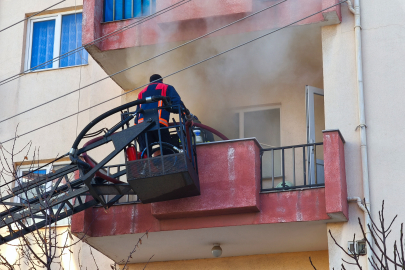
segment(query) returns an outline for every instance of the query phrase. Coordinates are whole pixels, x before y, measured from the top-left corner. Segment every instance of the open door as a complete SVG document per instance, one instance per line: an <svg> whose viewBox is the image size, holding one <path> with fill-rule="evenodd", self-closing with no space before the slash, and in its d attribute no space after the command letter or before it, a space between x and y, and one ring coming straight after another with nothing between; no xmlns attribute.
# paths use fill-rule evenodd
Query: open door
<svg viewBox="0 0 405 270"><path fill-rule="evenodd" d="M307 134L307 142L308 144L322 141L322 132L325 128L324 107L324 90L310 86L306 86L306 112ZM308 184L312 185L316 184L320 184L324 183L323 156L323 149L317 149L321 147L309 146L307 150Z"/></svg>

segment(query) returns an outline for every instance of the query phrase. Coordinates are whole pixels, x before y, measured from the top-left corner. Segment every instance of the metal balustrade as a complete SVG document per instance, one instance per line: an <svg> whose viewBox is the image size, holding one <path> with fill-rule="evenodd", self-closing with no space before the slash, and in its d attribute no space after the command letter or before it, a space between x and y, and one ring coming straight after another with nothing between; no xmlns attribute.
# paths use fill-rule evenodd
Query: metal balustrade
<svg viewBox="0 0 405 270"><path fill-rule="evenodd" d="M261 150L261 191L264 192L286 190L303 188L320 187L324 186L323 151L323 142L319 143L315 143L280 147L266 148Z"/></svg>

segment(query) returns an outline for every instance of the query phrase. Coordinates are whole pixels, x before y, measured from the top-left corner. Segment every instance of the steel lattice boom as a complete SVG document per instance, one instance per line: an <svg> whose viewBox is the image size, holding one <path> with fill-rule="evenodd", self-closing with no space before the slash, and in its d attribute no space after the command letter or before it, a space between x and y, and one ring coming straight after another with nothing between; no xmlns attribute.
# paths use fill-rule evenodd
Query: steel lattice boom
<svg viewBox="0 0 405 270"><path fill-rule="evenodd" d="M163 100L166 106L170 105L164 98L158 96L148 100L138 100L121 106L109 111L95 119L84 129L76 140L69 154L72 163L46 175L38 175L25 182L20 178L15 179L14 188L9 190L9 195L0 198L0 204L4 210L0 214L0 228L8 228L8 233L0 233L0 245L39 229L77 213L97 205L107 208L113 205L122 197L127 194L138 195L142 200L142 194L146 202L159 201L184 197L199 195L198 177L196 170L196 162L195 145L191 140L184 121L173 127L178 134L178 141L185 142L180 150L175 147L179 152L173 156L174 160L170 167L174 184L169 181L163 182L159 176L165 176L170 173L164 168L168 157L154 158L147 152L146 159L142 159L138 165L145 169L146 163L149 167L160 168L160 175L145 175L143 170L139 175L143 178L140 182L135 178L128 179L128 183L118 181L119 177L126 175L128 171L122 170L110 175L103 169L114 157L121 153L139 137L152 130L160 130L159 119L157 115L157 110L142 111L146 121L134 126L129 126L129 121L135 117L138 112L130 113L127 109L135 105L158 100ZM77 147L81 140L92 127L105 118L117 112L121 112L121 121L107 132L104 136L92 140L79 149ZM190 186L195 186L194 191L190 193L183 192L181 188L174 190L171 186L178 186L179 181L184 181L174 174L172 168L180 165L190 172L194 180L186 184L189 191ZM87 152L104 145L112 142L114 150L107 155L98 163L88 156ZM161 193L162 188L157 189L153 184L165 185L170 192L166 194ZM185 164L179 164L179 160L184 160ZM160 140L160 149L164 149ZM159 190L159 195L153 190ZM160 161L163 167L159 167ZM123 113L124 108L128 111ZM135 163L131 163L132 168ZM149 183L146 187L144 183Z"/></svg>

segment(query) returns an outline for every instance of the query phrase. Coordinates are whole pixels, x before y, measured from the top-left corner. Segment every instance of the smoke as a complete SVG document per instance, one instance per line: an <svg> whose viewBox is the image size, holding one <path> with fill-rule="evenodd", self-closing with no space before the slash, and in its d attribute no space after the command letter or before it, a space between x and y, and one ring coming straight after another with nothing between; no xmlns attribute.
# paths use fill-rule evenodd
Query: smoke
<svg viewBox="0 0 405 270"><path fill-rule="evenodd" d="M280 108L281 144L305 143L305 85L311 85L319 88L323 87L321 35L321 27L314 25L307 25L288 28L206 62L168 78L164 82L173 85L181 96L186 106L206 124L215 128L231 138L239 138L239 110L261 106L275 106ZM213 35L195 42L126 72L126 80L131 82L127 89L131 89L147 83L150 75L156 73L165 76L270 31L269 29L258 31L247 31L262 23L264 18L276 15L280 6L264 12L258 16L239 23ZM180 21L174 17L177 13L167 13L160 18L157 44L130 48L125 50L125 65L129 66L179 45L242 17L247 14L235 14L230 16ZM201 13L215 14L215 5L204 5ZM137 91L126 96L126 102L137 98ZM289 18L283 25L301 18ZM265 1L263 5L270 5Z"/></svg>

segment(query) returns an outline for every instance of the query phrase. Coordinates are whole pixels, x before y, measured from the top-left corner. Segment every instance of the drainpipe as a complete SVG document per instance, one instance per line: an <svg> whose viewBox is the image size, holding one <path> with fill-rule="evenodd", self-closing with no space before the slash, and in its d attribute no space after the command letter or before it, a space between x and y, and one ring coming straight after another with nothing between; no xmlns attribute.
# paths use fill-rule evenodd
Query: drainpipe
<svg viewBox="0 0 405 270"><path fill-rule="evenodd" d="M371 214L371 212L368 167L367 141L365 113L364 88L363 83L363 75L362 52L361 22L360 0L354 0L354 9L350 0L348 0L349 9L355 16L355 28L354 26L355 34L356 56L357 77L358 103L359 111L359 119L360 123L356 129L360 129L361 153L362 172L363 192L365 205ZM350 199L356 200L359 207L364 211L366 228L366 237L369 243L373 246L373 242L370 231L367 224L371 224L370 216L368 214L364 206L358 198L347 198ZM367 250L367 269L371 270L372 266L370 261L371 257L371 250Z"/></svg>

